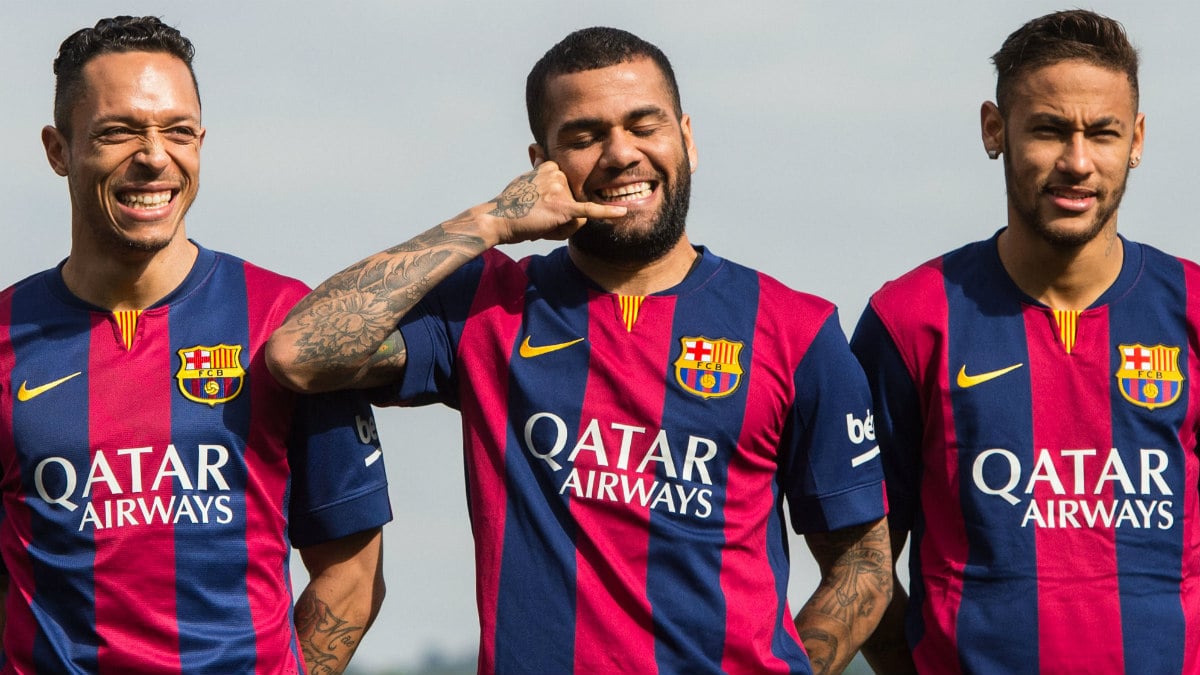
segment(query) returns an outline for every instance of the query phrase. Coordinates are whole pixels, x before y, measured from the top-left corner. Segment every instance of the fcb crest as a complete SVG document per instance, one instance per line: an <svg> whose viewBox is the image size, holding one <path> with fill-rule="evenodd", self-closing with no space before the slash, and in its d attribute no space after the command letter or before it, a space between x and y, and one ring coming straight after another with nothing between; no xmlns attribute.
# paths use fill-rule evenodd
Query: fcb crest
<svg viewBox="0 0 1200 675"><path fill-rule="evenodd" d="M236 397L241 391L246 373L240 363L241 345L220 344L215 346L196 346L178 350L181 364L176 376L181 393L189 400L214 406L219 403L224 403Z"/></svg>
<svg viewBox="0 0 1200 675"><path fill-rule="evenodd" d="M1134 404L1151 410L1172 404L1179 398L1184 378L1178 367L1180 348L1161 345L1150 347L1140 344L1119 344L1118 349L1121 356L1121 364L1115 375L1124 398Z"/></svg>
<svg viewBox="0 0 1200 675"><path fill-rule="evenodd" d="M734 392L740 384L743 374L739 359L743 343L722 339L715 340L704 337L681 337L682 352L674 364L677 382L687 392L706 399L725 396Z"/></svg>

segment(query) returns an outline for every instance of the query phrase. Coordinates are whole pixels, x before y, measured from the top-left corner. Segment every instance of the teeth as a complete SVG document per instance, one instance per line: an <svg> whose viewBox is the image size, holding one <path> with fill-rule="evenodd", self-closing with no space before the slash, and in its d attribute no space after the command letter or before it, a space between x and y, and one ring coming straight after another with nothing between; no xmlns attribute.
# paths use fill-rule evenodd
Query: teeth
<svg viewBox="0 0 1200 675"><path fill-rule="evenodd" d="M644 198L649 196L652 192L651 184L648 182L640 182L616 188L600 190L598 194L607 201L630 201Z"/></svg>
<svg viewBox="0 0 1200 675"><path fill-rule="evenodd" d="M171 190L158 192L148 193L124 193L119 196L119 200L125 205L136 208L153 208L163 206L170 202L171 198Z"/></svg>

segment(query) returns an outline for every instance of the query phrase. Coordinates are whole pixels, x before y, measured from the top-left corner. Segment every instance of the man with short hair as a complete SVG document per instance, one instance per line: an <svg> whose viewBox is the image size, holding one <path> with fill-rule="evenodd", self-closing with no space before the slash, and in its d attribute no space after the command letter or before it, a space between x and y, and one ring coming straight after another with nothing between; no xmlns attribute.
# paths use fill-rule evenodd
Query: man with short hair
<svg viewBox="0 0 1200 675"><path fill-rule="evenodd" d="M184 218L198 190L200 148L205 136L189 40L154 17L119 16L78 31L63 42L56 60L55 125L43 128L42 137L51 168L66 178L71 199L71 251L63 263L0 292L0 496L3 504L0 539L8 595L4 610L2 673L296 673L341 673L383 599L380 526L391 516L372 414L366 400L354 395L299 396L279 386L265 368L261 350L270 333L307 289L301 284L187 240ZM294 623L289 573L290 544L297 545L312 580L298 599Z"/></svg>
<svg viewBox="0 0 1200 675"><path fill-rule="evenodd" d="M1011 34L993 58L998 73L996 101L983 104L981 117L983 147L992 159L1002 158L1008 198L1007 226L991 238L948 253L887 284L873 296L851 341L876 395L876 423L887 479L894 552L899 554L910 531L910 603L901 589L864 653L880 672L965 673L1200 673L1200 530L1196 436L1200 406L1191 385L1200 375L1200 267L1124 238L1117 233L1118 209L1130 169L1140 165L1145 121L1138 109L1137 54L1116 21L1079 9L1039 17Z"/></svg>
<svg viewBox="0 0 1200 675"><path fill-rule="evenodd" d="M511 182L499 197L333 276L298 305L268 345L268 363L286 382L305 390L374 386L379 401L406 405L443 402L462 411L470 512L476 545L481 673L836 673L845 667L889 600L891 575L881 479L870 423L869 393L844 338L833 305L691 245L684 230L696 150L670 64L658 48L622 30L593 27L568 35L536 64L526 83L535 169ZM794 621L785 599L789 573L784 511L785 499L795 528L806 535L822 571L821 584ZM522 240L567 238L570 243L548 255L514 261L493 247Z"/></svg>

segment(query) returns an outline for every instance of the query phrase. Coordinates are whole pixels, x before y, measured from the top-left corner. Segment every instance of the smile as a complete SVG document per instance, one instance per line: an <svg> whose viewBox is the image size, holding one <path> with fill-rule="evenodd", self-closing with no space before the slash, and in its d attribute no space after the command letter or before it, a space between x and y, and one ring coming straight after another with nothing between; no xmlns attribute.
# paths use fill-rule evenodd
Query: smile
<svg viewBox="0 0 1200 675"><path fill-rule="evenodd" d="M127 192L123 193L118 196L119 201L124 205L131 208L140 209L147 209L158 208L164 206L170 202L172 197L172 191L166 190L167 191L147 192Z"/></svg>
<svg viewBox="0 0 1200 675"><path fill-rule="evenodd" d="M596 191L598 195L607 202L612 202L635 201L649 197L653 191L653 186L650 182L644 181L615 188L601 189Z"/></svg>

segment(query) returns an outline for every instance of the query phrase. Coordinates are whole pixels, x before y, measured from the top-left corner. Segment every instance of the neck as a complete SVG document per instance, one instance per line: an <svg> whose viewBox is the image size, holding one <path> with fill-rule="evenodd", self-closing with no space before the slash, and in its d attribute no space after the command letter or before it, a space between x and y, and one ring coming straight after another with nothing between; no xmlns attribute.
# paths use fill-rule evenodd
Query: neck
<svg viewBox="0 0 1200 675"><path fill-rule="evenodd" d="M1022 291L1053 309L1066 310L1082 310L1088 308L1115 282L1121 271L1124 253L1122 243L1116 232L1116 217L1092 241L1075 248L1062 248L1054 246L1026 228L1011 225L1000 234L998 244L1000 259L1007 273Z"/></svg>
<svg viewBox="0 0 1200 675"><path fill-rule="evenodd" d="M569 246L568 252L573 262L582 273L608 292L628 296L645 296L668 289L683 281L699 255L684 235L667 254L656 260L646 263L617 264L587 255L573 246Z"/></svg>
<svg viewBox="0 0 1200 675"><path fill-rule="evenodd" d="M98 254L74 241L71 252L62 269L63 282L74 295L92 304L112 311L145 309L164 297L180 285L190 271L198 253L196 246L181 235L160 251L150 252L131 251L123 255L114 256L109 252Z"/></svg>

